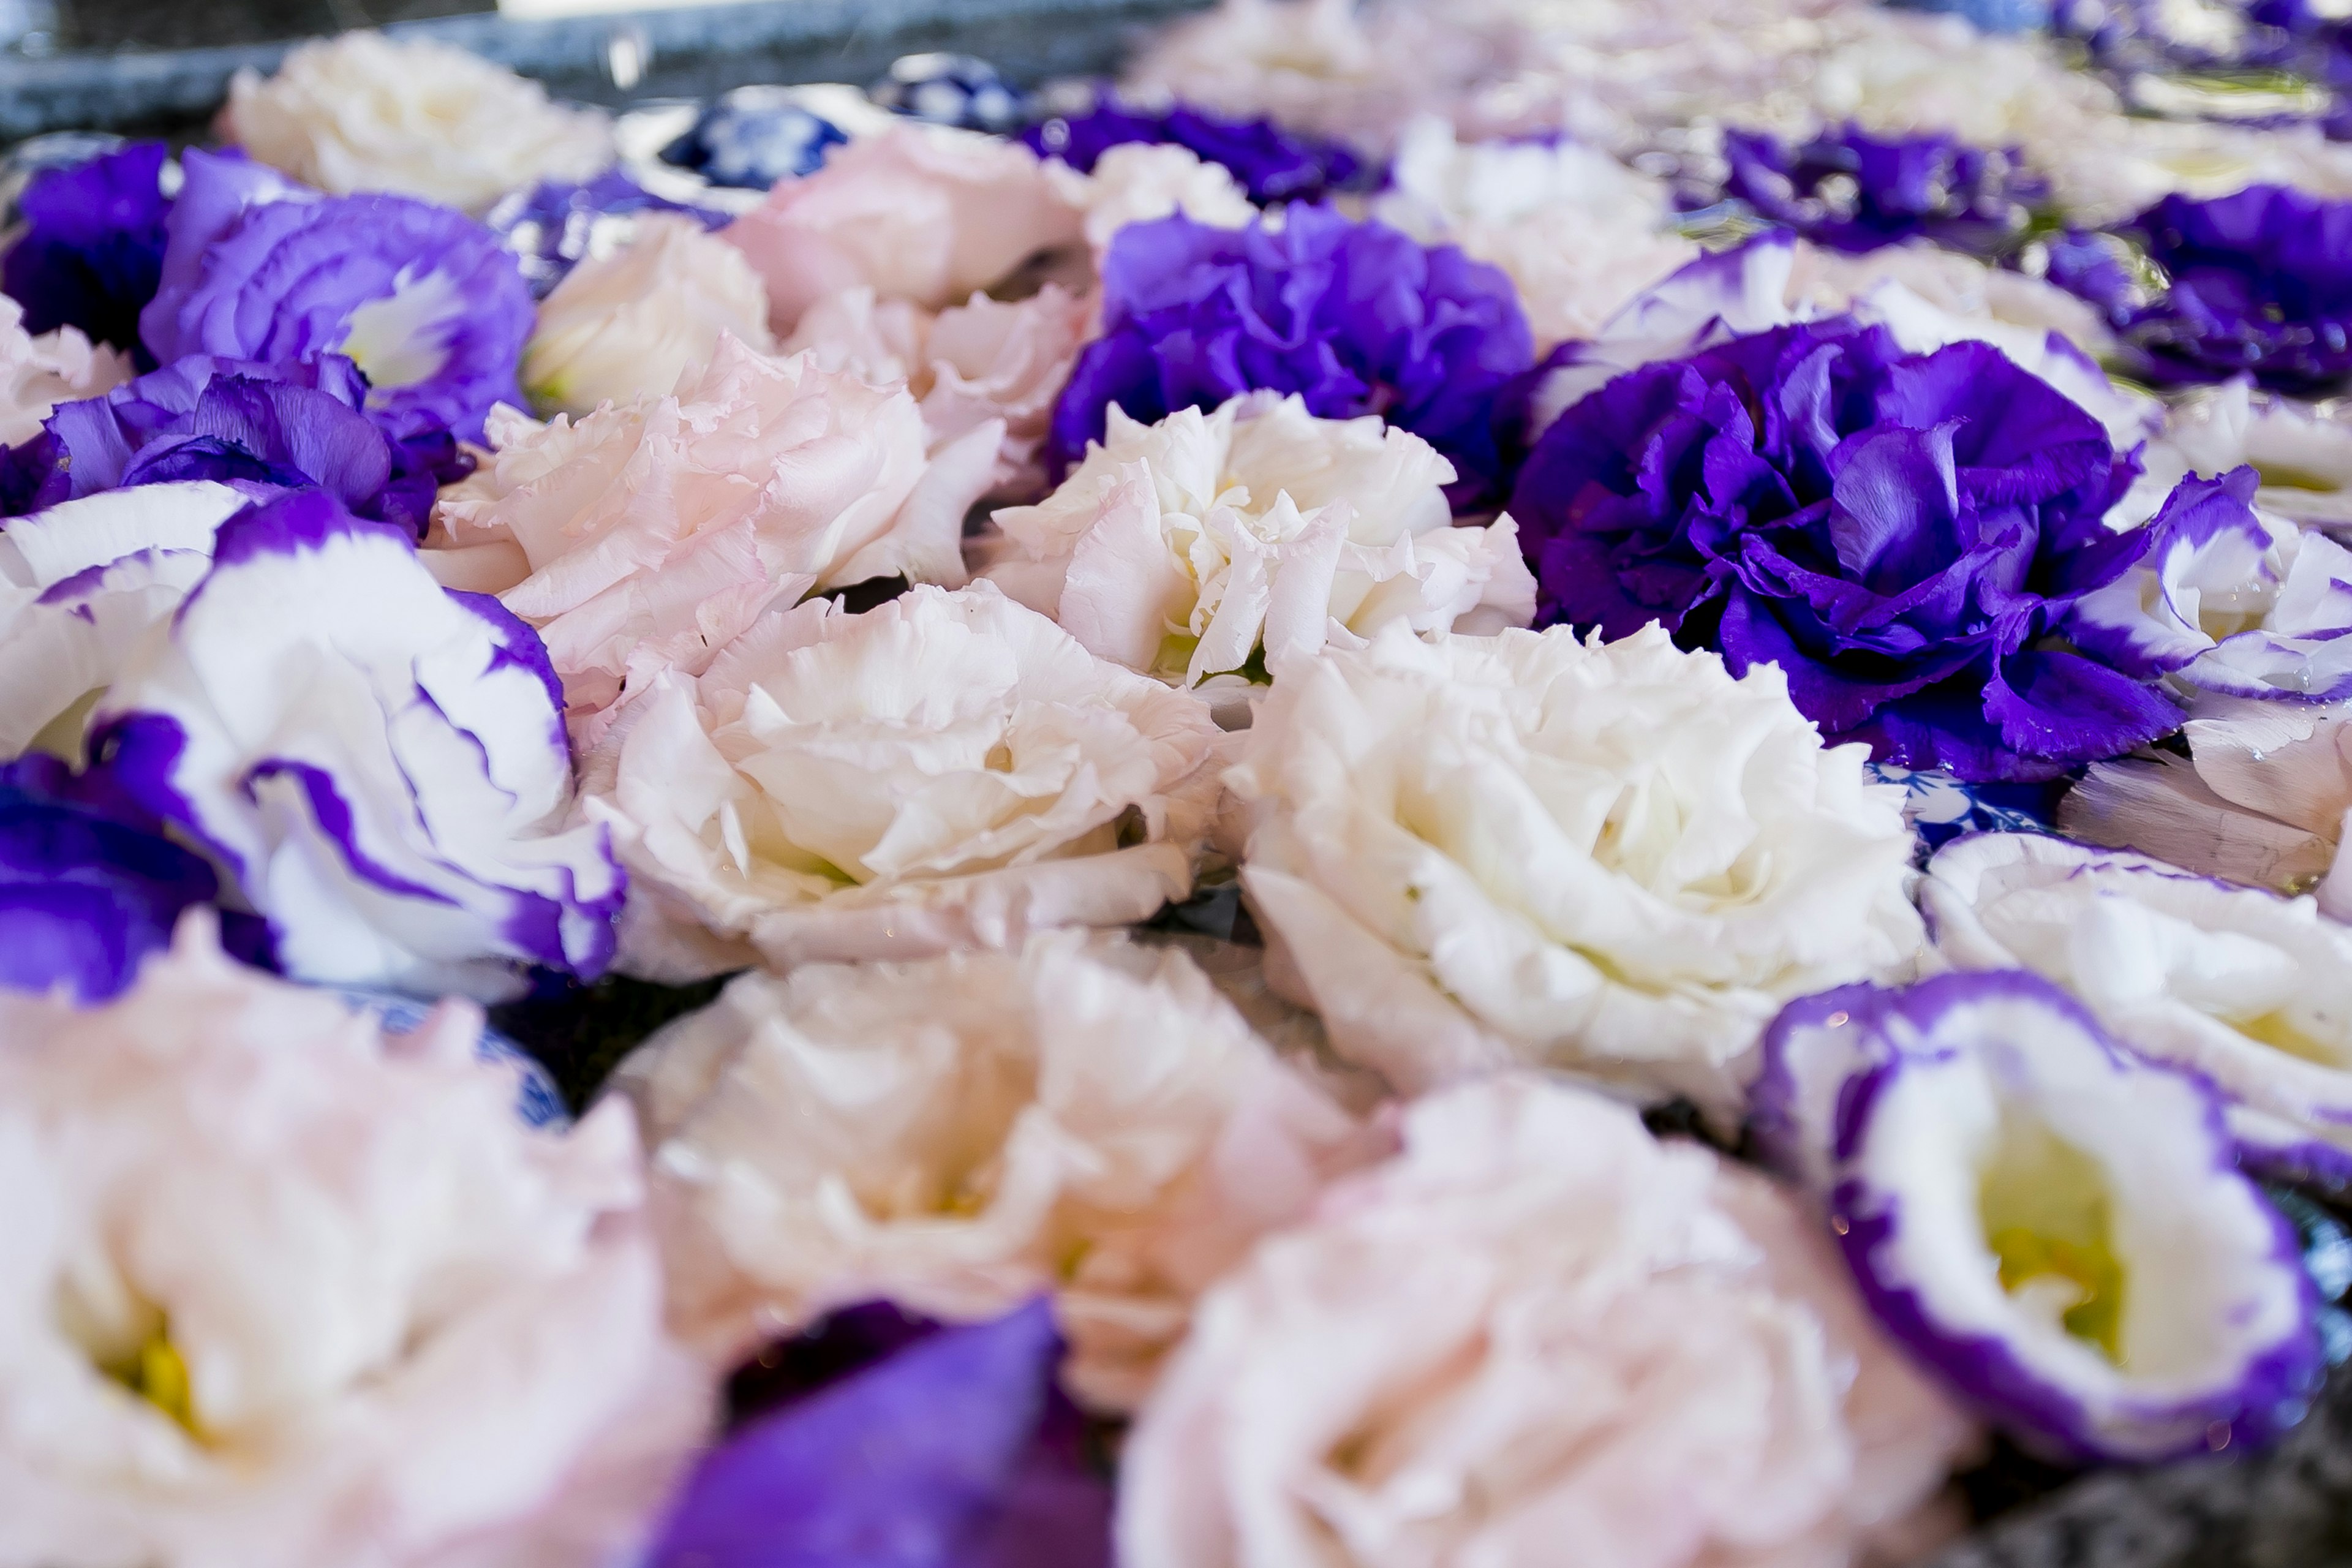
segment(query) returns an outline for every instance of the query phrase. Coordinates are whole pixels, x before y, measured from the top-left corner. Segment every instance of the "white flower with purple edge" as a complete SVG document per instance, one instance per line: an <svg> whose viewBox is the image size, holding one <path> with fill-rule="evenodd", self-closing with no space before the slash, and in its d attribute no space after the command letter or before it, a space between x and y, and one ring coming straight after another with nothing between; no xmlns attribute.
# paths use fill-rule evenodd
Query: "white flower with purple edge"
<svg viewBox="0 0 2352 1568"><path fill-rule="evenodd" d="M2250 464L2261 478L2252 500L2260 510L2305 525L2352 525L2352 420L2340 406L2321 407L2255 389L2251 378L2240 376L2216 385L2189 389L2169 405L2162 432L2141 452L2146 471L2124 507L2131 516L2152 515L2180 480L2193 474L2212 478Z"/></svg>

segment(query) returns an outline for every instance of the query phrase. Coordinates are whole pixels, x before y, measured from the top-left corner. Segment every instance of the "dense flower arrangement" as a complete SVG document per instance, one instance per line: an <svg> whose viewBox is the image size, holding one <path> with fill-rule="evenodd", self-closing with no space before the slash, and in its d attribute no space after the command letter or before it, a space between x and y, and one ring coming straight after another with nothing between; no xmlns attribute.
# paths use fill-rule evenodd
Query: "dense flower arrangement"
<svg viewBox="0 0 2352 1568"><path fill-rule="evenodd" d="M2305 6L2067 5L2054 38L1838 0L1559 6L1530 0L1228 0L1150 40L1118 82L1015 83L967 56L908 56L877 86L756 84L695 109L583 110L447 45L352 34L236 77L208 145L133 142L37 169L12 200L0 289L0 1568L1855 1568L1926 1560L2032 1477L2259 1448L2298 1425L2352 1342L2320 1235L2352 1177L2352 76L2347 27Z"/></svg>

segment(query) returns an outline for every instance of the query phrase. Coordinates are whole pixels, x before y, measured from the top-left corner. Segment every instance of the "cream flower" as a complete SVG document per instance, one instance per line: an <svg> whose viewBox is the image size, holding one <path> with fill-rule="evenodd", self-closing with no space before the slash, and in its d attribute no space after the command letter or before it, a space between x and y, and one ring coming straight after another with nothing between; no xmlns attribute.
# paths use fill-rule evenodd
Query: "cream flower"
<svg viewBox="0 0 2352 1568"><path fill-rule="evenodd" d="M36 337L24 331L22 305L0 294L0 446L16 446L35 437L57 404L98 395L131 378L134 370L129 357L106 345L95 345L78 329L63 326Z"/></svg>
<svg viewBox="0 0 2352 1568"><path fill-rule="evenodd" d="M599 110L557 106L541 85L462 49L425 38L394 39L370 31L297 45L270 79L245 68L232 79L221 133L256 158L329 193L385 191L425 198L479 214L510 190L545 179L585 179L614 162L609 118Z"/></svg>
<svg viewBox="0 0 2352 1568"><path fill-rule="evenodd" d="M1211 415L1189 408L1146 427L1112 406L1105 442L1090 446L1087 458L1043 504L994 513L1003 540L988 575L1015 597L1055 619L1091 651L1131 668L1196 685L1212 676L1241 671L1262 651L1266 664L1319 650L1334 636L1352 645L1394 621L1423 630L1497 630L1532 618L1535 589L1507 516L1484 529L1454 528L1442 487L1454 479L1454 467L1419 437L1370 416L1348 421L1315 419L1299 398L1256 393L1229 401Z"/></svg>
<svg viewBox="0 0 2352 1568"><path fill-rule="evenodd" d="M640 1160L627 1116L617 1106L562 1134L528 1129L514 1116L515 1070L476 1059L480 1015L452 1003L412 1035L388 1037L331 995L285 984L227 963L199 915L120 1003L86 1011L47 998L0 994L0 1562L55 1568L277 1568L607 1564L626 1558L708 1420L711 1376L665 1335L659 1260L644 1222Z"/></svg>
<svg viewBox="0 0 2352 1568"><path fill-rule="evenodd" d="M1256 1236L1301 1215L1328 1176L1370 1150L1360 1128L1309 1082L1285 1068L1187 958L1065 931L1036 936L1016 953L962 953L911 964L804 966L786 980L755 973L735 980L714 1005L668 1027L622 1070L646 1116L670 1261L672 1320L691 1341L732 1354L834 1307L878 1296L950 1320L984 1321L1050 1289L1073 1352L1065 1374L1090 1403L1131 1409L1183 1327L1192 1298L1241 1258Z"/></svg>
<svg viewBox="0 0 2352 1568"><path fill-rule="evenodd" d="M2210 478L2251 463L2262 477L2254 500L2260 510L2307 525L2352 527L2352 417L2337 405L2317 406L2255 391L2248 380L2241 378L2214 386L2193 389L2170 404L2162 433L2141 452L2144 472L2125 505L2135 521L2152 516L2182 478L2194 474Z"/></svg>
<svg viewBox="0 0 2352 1568"><path fill-rule="evenodd" d="M1829 1242L1770 1182L1689 1143L1660 1145L1628 1110L1567 1086L1513 1074L1419 1101L1405 1113L1402 1154L1328 1189L1308 1222L1270 1238L1196 1307L1193 1328L1133 1427L1121 1461L1118 1559L1129 1568L1418 1568L1435 1563L1548 1568L1569 1559L1619 1568L1742 1568L1849 1563L1876 1548L1893 1561L1931 1543L1935 1522L1921 1512L1973 1441L1971 1426L1878 1334Z"/></svg>
<svg viewBox="0 0 2352 1568"><path fill-rule="evenodd" d="M1337 652L1279 674L1225 780L1251 821L1243 885L1269 942L1276 986L1321 1012L1338 1050L1408 1092L1526 1060L1571 1067L1658 1099L1685 1094L1732 1126L1759 1032L1785 1002L1842 982L1903 972L1922 936L1905 889L1910 847L1895 789L1864 783L1863 746L1825 748L1769 665L1733 680L1714 654L1680 652L1655 625L1615 644L1580 643L1569 629L1423 640L1393 626L1361 652Z"/></svg>
<svg viewBox="0 0 2352 1568"><path fill-rule="evenodd" d="M821 370L804 357L776 361L724 339L706 372L673 395L540 425L509 409L492 415L492 454L477 474L443 492L424 559L447 584L492 593L542 633L574 719L593 739L613 704L667 668L696 673L771 605L792 604L808 591L900 574L919 581L961 582L961 520L988 482L1000 438L984 426L927 462L923 418L908 391Z"/></svg>
<svg viewBox="0 0 2352 1568"><path fill-rule="evenodd" d="M1240 183L1222 165L1206 163L1183 146L1139 143L1120 143L1103 152L1090 173L1081 174L1056 159L1046 162L1046 172L1059 195L1080 215L1081 229L1091 251L1098 260L1118 231L1132 224L1157 220L1181 213L1199 223L1217 227L1247 228L1261 219Z"/></svg>
<svg viewBox="0 0 2352 1568"><path fill-rule="evenodd" d="M762 620L695 679L675 671L658 679L584 767L589 816L607 823L634 881L622 936L624 967L656 979L716 973L761 956L773 964L928 955L965 947L1016 945L1032 929L1130 923L1188 894L1216 791L1216 727L1201 701L1097 658L1055 625L981 584L954 594L926 587L858 616L821 600Z"/></svg>
<svg viewBox="0 0 2352 1568"><path fill-rule="evenodd" d="M757 353L772 351L764 287L740 250L709 235L698 222L677 215L644 214L627 245L612 255L586 259L565 277L540 307L537 328L524 353L520 378L535 404L583 416L604 403L626 403L641 395L657 396L676 391L684 378L705 371L722 337L731 336Z"/></svg>

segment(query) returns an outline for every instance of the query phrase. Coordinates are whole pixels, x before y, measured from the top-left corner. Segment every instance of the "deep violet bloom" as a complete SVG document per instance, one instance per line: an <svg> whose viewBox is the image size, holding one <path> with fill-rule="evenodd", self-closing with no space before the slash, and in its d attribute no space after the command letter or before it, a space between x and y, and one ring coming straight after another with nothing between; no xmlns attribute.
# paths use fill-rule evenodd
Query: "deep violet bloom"
<svg viewBox="0 0 2352 1568"><path fill-rule="evenodd" d="M207 479L236 484L255 496L313 485L328 489L361 517L394 523L421 539L440 484L464 477L473 466L446 427L420 425L400 439L389 438L363 411L368 384L349 359L329 353L310 361L267 364L189 356L95 397L59 405L45 422L41 435L0 457L0 516L23 515L104 490L152 483Z"/></svg>
<svg viewBox="0 0 2352 1568"><path fill-rule="evenodd" d="M1723 151L1730 167L1723 195L1747 202L1759 215L1832 249L1859 253L1915 237L1979 254L1996 251L2027 227L2031 208L2050 199L2048 184L2021 168L2015 152L1974 148L1946 135L1879 137L1851 124L1793 147L1765 132L1727 132Z"/></svg>
<svg viewBox="0 0 2352 1568"><path fill-rule="evenodd" d="M145 142L107 153L74 166L47 170L34 176L17 201L25 229L0 261L0 289L25 307L25 330L37 335L68 324L128 353L140 350L139 316L158 288L166 242L165 221L172 204L162 189L168 148L162 142Z"/></svg>
<svg viewBox="0 0 2352 1568"><path fill-rule="evenodd" d="M1186 406L1213 409L1242 392L1261 389L1302 395L1311 415L1333 419L1373 413L1430 442L1458 472L1447 494L1458 512L1498 502L1504 480L1494 409L1507 383L1533 365L1533 336L1508 278L1452 247L1425 247L1379 222L1353 222L1322 206L1292 206L1280 228L1213 228L1181 216L1128 226L1116 236L1102 264L1103 332L1082 352L1055 414L1048 451L1056 472L1065 471L1104 430L1110 405L1148 425Z"/></svg>
<svg viewBox="0 0 2352 1568"><path fill-rule="evenodd" d="M1980 341L1906 355L1885 329L1840 318L1760 332L1618 376L1572 406L1537 441L1510 504L1539 580L1538 625L1568 622L1618 639L1658 619L1686 647L1719 648L1735 673L1771 662L1786 671L1792 700L1832 741L1864 740L1879 761L1950 771L1967 782L2036 780L2135 748L2177 727L2179 710L2150 685L2048 642L2075 600L2128 571L2147 542L2108 531L2101 520L2136 472L2092 416Z"/></svg>
<svg viewBox="0 0 2352 1568"><path fill-rule="evenodd" d="M2243 374L2273 391L2315 395L2339 386L2352 372L2352 201L2327 201L2287 187L2257 184L2227 196L2204 201L2169 195L2116 230L2117 237L2148 264L2145 270L2126 265L2116 253L2116 242L2074 235L2052 247L2049 277L2102 309L2134 355L2134 373L2159 385L2218 381Z"/></svg>
<svg viewBox="0 0 2352 1568"><path fill-rule="evenodd" d="M684 214L714 230L732 221L728 214L677 202L648 192L619 169L610 169L586 182L548 181L509 194L490 209L484 221L519 265L534 297L543 299L579 262L590 255L601 235L625 226L635 214L655 211Z"/></svg>
<svg viewBox="0 0 2352 1568"><path fill-rule="evenodd" d="M1113 146L1129 143L1175 144L1230 171L1256 204L1319 200L1339 189L1352 186L1365 172L1360 159L1341 142L1286 130L1272 119L1232 120L1181 104L1160 112L1137 112L1107 99L1087 113L1052 118L1029 128L1020 139L1042 157L1056 157L1081 172L1091 173L1099 158Z"/></svg>
<svg viewBox="0 0 2352 1568"><path fill-rule="evenodd" d="M467 439L481 438L485 416L499 402L522 405L516 368L536 320L530 290L513 259L488 228L453 209L388 194L327 197L257 163L192 150L183 159L186 180L171 214L161 288L140 318L145 343L165 363L189 353L263 362L296 361L332 352L348 355L370 379L369 411L396 437L440 425Z"/></svg>
<svg viewBox="0 0 2352 1568"><path fill-rule="evenodd" d="M702 1461L682 1491L650 1561L652 1568L1108 1568L1110 1559L1110 1489L1085 1462L1079 1415L1053 1385L1061 1347L1048 1305L1041 1300L993 1322L882 1339L887 1354L826 1387L750 1421ZM852 1338L867 1338L866 1308L836 1318Z"/></svg>

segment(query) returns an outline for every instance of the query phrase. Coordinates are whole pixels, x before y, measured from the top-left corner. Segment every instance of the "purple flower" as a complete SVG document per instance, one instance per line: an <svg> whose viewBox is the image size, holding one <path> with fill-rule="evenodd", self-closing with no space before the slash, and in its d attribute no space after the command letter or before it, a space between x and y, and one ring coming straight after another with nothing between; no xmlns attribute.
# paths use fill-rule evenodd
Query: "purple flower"
<svg viewBox="0 0 2352 1568"><path fill-rule="evenodd" d="M2168 195L2117 231L2154 270L2154 280L2146 283L2115 254L2114 242L2073 236L2052 248L2050 278L2101 308L2135 356L2135 373L2158 384L2215 382L2245 373L2273 390L2316 395L2340 385L2352 370L2352 202L2322 200L2288 187L2259 184L2212 201Z"/></svg>
<svg viewBox="0 0 2352 1568"><path fill-rule="evenodd" d="M1057 157L1081 172L1091 173L1103 153L1114 146L1129 143L1175 144L1230 171L1260 205L1294 201L1314 202L1358 182L1365 169L1352 151L1338 142L1286 131L1272 119L1230 120L1181 104L1160 113L1136 112L1107 99L1087 113L1050 119L1028 129L1020 139L1042 157Z"/></svg>
<svg viewBox="0 0 2352 1568"><path fill-rule="evenodd" d="M1766 132L1728 132L1724 149L1730 168L1723 195L1743 200L1759 214L1830 248L1860 253L1916 237L1980 254L1997 250L2026 228L2031 208L2050 199L2048 184L2019 167L2016 153L1969 147L1948 136L1877 137L1852 124L1792 148Z"/></svg>
<svg viewBox="0 0 2352 1568"><path fill-rule="evenodd" d="M1458 511L1500 500L1502 458L1494 425L1495 404L1507 383L1533 364L1531 331L1507 276L1450 247L1424 247L1384 224L1352 222L1323 207L1291 206L1282 228L1217 229L1181 216L1127 226L1115 237L1102 266L1104 331L1082 352L1055 412L1048 448L1056 471L1066 470L1103 431L1110 405L1148 425L1184 407L1213 408L1245 390L1301 394L1311 414L1334 418L1375 414L1422 437L1453 463L1459 477L1447 493Z"/></svg>
<svg viewBox="0 0 2352 1568"><path fill-rule="evenodd" d="M485 416L498 401L521 405L516 368L535 321L530 293L515 262L488 228L451 208L384 194L329 198L240 158L189 152L183 160L187 177L167 225L170 237L160 289L141 316L142 335L163 363L192 354L264 362L298 361L333 352L345 354L369 377L369 410L396 437L440 425L467 439L481 438Z"/></svg>
<svg viewBox="0 0 2352 1568"><path fill-rule="evenodd" d="M2178 710L2154 688L2052 643L2074 601L2128 570L2147 541L2109 531L2101 520L2134 474L2093 416L1986 343L1966 341L1926 355L1906 354L1885 329L1842 318L1748 335L1618 376L1572 406L1537 441L1510 503L1539 578L1538 623L1597 626L1612 640L1661 620L1684 646L1719 648L1735 673L1774 662L1787 673L1791 699L1831 739L1868 741L1877 759L1913 768L1946 768L1968 782L2039 780L2131 749L2178 727Z"/></svg>
<svg viewBox="0 0 2352 1568"><path fill-rule="evenodd" d="M162 192L162 174L169 151L163 142L139 142L74 166L37 174L17 200L26 228L0 262L0 289L25 307L25 330L38 334L66 324L127 352L140 351L139 315L157 289L166 241L165 223L172 203Z"/></svg>
<svg viewBox="0 0 2352 1568"><path fill-rule="evenodd" d="M654 1568L1108 1568L1110 1489L1084 1465L1079 1417L1053 1384L1061 1348L1049 1307L1041 1300L992 1322L919 1336L845 1379L748 1424L704 1460L686 1485L650 1561Z"/></svg>
<svg viewBox="0 0 2352 1568"><path fill-rule="evenodd" d="M510 194L490 209L484 221L515 259L534 297L543 299L591 250L596 236L627 223L631 215L649 211L679 212L715 230L733 220L728 214L680 203L648 192L616 168L583 183L548 181Z"/></svg>
<svg viewBox="0 0 2352 1568"><path fill-rule="evenodd" d="M349 359L329 354L307 362L253 363L192 355L96 397L59 405L45 423L42 435L0 457L0 516L23 515L100 491L151 483L206 479L239 484L257 497L277 489L319 485L362 517L394 523L422 538L440 484L463 477L473 466L446 428L421 426L399 440L389 439L363 412L368 384Z"/></svg>

